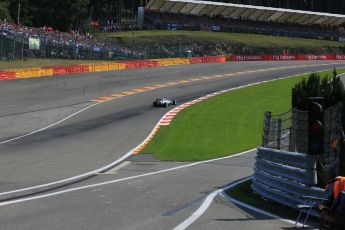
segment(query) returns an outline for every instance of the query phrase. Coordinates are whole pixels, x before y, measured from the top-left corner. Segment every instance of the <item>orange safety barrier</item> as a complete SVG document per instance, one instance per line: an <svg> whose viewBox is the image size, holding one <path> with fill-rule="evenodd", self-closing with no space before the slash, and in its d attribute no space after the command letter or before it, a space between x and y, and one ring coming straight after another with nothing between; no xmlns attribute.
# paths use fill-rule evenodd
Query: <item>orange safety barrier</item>
<svg viewBox="0 0 345 230"><path fill-rule="evenodd" d="M109 71L109 67L108 63L100 62L102 63L95 63L89 64L90 68L91 73L92 72L105 71Z"/></svg>
<svg viewBox="0 0 345 230"><path fill-rule="evenodd" d="M125 68L128 69L146 68L156 67L160 65L159 64L157 60L140 60L136 61L126 61L121 63L125 64Z"/></svg>
<svg viewBox="0 0 345 230"><path fill-rule="evenodd" d="M90 72L89 70L89 66L87 65L75 65L71 66L66 66L48 67L43 67L47 69L52 69L53 73L54 76L59 75L75 74L80 73Z"/></svg>
<svg viewBox="0 0 345 230"><path fill-rule="evenodd" d="M226 62L226 57L222 56L218 56L216 57L195 57L189 58L190 64L207 63L215 63Z"/></svg>
<svg viewBox="0 0 345 230"><path fill-rule="evenodd" d="M0 80L13 80L17 78L15 77L16 73L14 72L2 71L4 72L0 72Z"/></svg>
<svg viewBox="0 0 345 230"><path fill-rule="evenodd" d="M108 64L108 70L121 70L126 69L126 65L124 63L116 62L110 62L106 63Z"/></svg>
<svg viewBox="0 0 345 230"><path fill-rule="evenodd" d="M16 79L30 78L43 77L48 76L52 76L53 74L53 70L51 69L47 69L39 67L33 67L35 68L30 68L16 69L10 70L15 72Z"/></svg>
<svg viewBox="0 0 345 230"><path fill-rule="evenodd" d="M158 66L164 66L179 65L190 64L189 58L167 58L165 59L153 59L156 60L158 62Z"/></svg>

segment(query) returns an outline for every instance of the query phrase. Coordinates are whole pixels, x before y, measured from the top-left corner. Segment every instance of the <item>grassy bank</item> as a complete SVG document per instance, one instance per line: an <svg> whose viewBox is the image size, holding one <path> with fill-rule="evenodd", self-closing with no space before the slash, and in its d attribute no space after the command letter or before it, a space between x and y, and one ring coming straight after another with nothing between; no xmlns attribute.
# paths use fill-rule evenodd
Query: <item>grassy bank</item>
<svg viewBox="0 0 345 230"><path fill-rule="evenodd" d="M230 42L239 43L244 43L250 46L259 46L266 47L279 46L290 47L303 46L326 47L326 46L333 47L342 47L345 45L340 42L330 41L311 39L293 38L285 37L280 37L264 35L248 34L235 33L215 32L198 31L160 30L155 30L151 31L145 31L123 32L119 32L109 33L105 35L110 38L135 39L145 39L155 41L158 39L166 39L179 38L179 37L187 39L188 38L192 38L196 40L212 41L217 40L222 40Z"/></svg>
<svg viewBox="0 0 345 230"><path fill-rule="evenodd" d="M186 109L179 113L170 126L162 127L154 138L142 152L152 154L158 159L163 160L186 161L196 161L215 158L230 155L253 148L261 144L261 137L263 122L263 116L265 111L270 111L274 114L282 113L291 108L291 89L293 85L308 75L303 75L280 80L274 81L237 90L211 98ZM323 76L327 74L330 76L332 71L321 72ZM345 69L340 69L338 73L345 72Z"/></svg>
<svg viewBox="0 0 345 230"><path fill-rule="evenodd" d="M256 54L269 53L280 54L285 49L289 49L291 53L343 53L345 50L344 43L333 41L284 37L252 34L231 33L219 32L193 31L188 31L178 30L174 31L168 30L158 30L154 31L119 32L97 35L115 39L119 42L130 47L134 46L134 47L145 50L155 47L155 49L160 49L164 50L181 44L182 48L191 49L198 54L215 54L223 53L227 54L232 53L236 54L240 53L245 54Z"/></svg>

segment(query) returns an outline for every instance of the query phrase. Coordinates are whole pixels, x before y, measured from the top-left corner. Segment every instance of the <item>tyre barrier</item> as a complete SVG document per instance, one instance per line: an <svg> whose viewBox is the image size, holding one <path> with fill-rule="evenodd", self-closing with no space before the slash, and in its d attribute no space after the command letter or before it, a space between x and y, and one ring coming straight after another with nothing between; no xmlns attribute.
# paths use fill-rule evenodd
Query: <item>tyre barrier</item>
<svg viewBox="0 0 345 230"><path fill-rule="evenodd" d="M297 210L297 205L306 202L302 197L304 196L323 197L324 189L315 187L317 183L316 164L316 160L315 156L294 152L281 151L262 147L258 147L258 150L254 167L253 181L251 187L255 193L266 199L273 201ZM313 212L311 215L318 216L318 212Z"/></svg>

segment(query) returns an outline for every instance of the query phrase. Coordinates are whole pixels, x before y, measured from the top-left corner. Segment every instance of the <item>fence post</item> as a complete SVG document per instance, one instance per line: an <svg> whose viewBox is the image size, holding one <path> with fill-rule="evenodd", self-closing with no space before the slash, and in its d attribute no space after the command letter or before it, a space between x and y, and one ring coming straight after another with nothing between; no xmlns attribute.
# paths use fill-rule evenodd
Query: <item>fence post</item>
<svg viewBox="0 0 345 230"><path fill-rule="evenodd" d="M15 53L16 43L15 45L16 39L14 35L13 40L13 52L12 59L14 62L15 58Z"/></svg>
<svg viewBox="0 0 345 230"><path fill-rule="evenodd" d="M24 42L25 36L23 33L22 40L22 44L21 55L21 59L24 59Z"/></svg>
<svg viewBox="0 0 345 230"><path fill-rule="evenodd" d="M268 146L269 138L269 134L271 123L271 116L272 116L271 112L267 111L266 111L264 115L264 125L263 129L262 144L263 147L267 147Z"/></svg>
<svg viewBox="0 0 345 230"><path fill-rule="evenodd" d="M277 130L277 149L280 150L281 148L281 133L282 123L282 119L280 118L278 119Z"/></svg>
<svg viewBox="0 0 345 230"><path fill-rule="evenodd" d="M3 58L3 36L0 36L1 37L0 46L0 60L4 59Z"/></svg>

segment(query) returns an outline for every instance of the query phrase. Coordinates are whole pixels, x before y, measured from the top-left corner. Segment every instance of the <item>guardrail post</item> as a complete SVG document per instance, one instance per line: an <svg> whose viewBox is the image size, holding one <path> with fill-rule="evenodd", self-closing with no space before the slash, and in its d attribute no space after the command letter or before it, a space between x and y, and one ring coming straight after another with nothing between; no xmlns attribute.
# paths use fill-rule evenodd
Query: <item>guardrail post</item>
<svg viewBox="0 0 345 230"><path fill-rule="evenodd" d="M13 51L12 58L13 62L15 59L15 55L16 43L15 45L16 41L16 37L14 35L13 40Z"/></svg>
<svg viewBox="0 0 345 230"><path fill-rule="evenodd" d="M281 148L281 133L282 123L282 119L280 118L278 119L277 130L277 149L280 150Z"/></svg>
<svg viewBox="0 0 345 230"><path fill-rule="evenodd" d="M4 36L0 35L1 40L0 43L0 60L4 59L3 58L3 37Z"/></svg>
<svg viewBox="0 0 345 230"><path fill-rule="evenodd" d="M264 125L263 129L262 144L263 147L267 147L268 146L269 138L269 134L271 123L271 116L272 116L271 112L267 111L266 111L264 115Z"/></svg>
<svg viewBox="0 0 345 230"><path fill-rule="evenodd" d="M24 48L25 36L23 33L22 40L21 54L21 59L24 59Z"/></svg>

